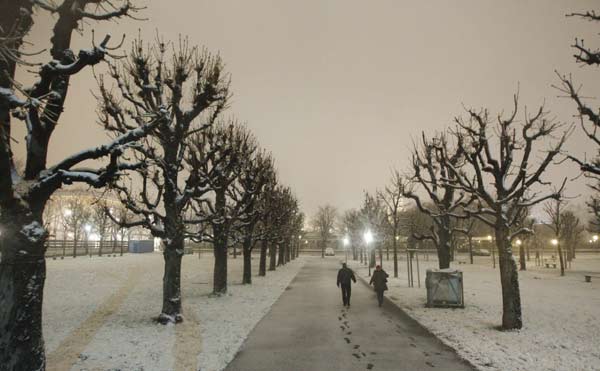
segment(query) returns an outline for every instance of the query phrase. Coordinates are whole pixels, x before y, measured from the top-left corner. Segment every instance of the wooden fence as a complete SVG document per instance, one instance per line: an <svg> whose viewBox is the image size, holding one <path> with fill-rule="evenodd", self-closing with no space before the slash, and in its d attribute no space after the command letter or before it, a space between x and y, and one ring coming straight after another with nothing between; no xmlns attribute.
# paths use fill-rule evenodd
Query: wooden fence
<svg viewBox="0 0 600 371"><path fill-rule="evenodd" d="M72 240L47 240L46 245L46 257L69 257L90 255L88 256L97 255L95 256L117 254L121 255L128 252L128 241L102 241L102 243L98 241L78 241L76 242Z"/></svg>

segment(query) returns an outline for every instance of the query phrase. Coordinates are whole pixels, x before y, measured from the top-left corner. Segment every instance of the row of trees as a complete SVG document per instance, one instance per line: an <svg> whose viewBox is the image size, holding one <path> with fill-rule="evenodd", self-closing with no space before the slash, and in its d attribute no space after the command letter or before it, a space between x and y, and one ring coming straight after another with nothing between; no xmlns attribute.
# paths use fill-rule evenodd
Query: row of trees
<svg viewBox="0 0 600 371"><path fill-rule="evenodd" d="M560 163L563 158L565 143L572 131L572 127L555 121L543 107L531 112L520 109L518 95L514 95L513 108L506 114L493 115L486 109L467 109L464 115L455 118L451 127L432 136L423 133L412 152L411 166L404 177L395 172L387 187L375 197L367 195L361 211L364 221L361 229L352 227L356 212L349 212L345 218L348 232L359 231L367 224L378 236L398 236L399 218L402 214L401 198L411 199L422 214L428 217L430 226L419 231L412 231L411 236L419 240L431 240L437 248L440 268L448 268L452 259L453 242L458 234L472 236L473 229L477 224L486 226L492 231L499 258L503 308L502 329L522 328L522 319L518 271L512 247L515 240L531 236L533 222L528 216L532 207L543 204L556 240L562 275L564 272L564 260L560 240L575 244L582 231L575 215L563 209L566 178L553 188L544 178L550 168ZM559 75L560 83L556 88L576 103L583 132L595 143L600 145L597 132L600 125L598 110L588 107L569 77ZM582 172L596 182L592 187L597 191L600 172L600 160L589 162L569 154L565 157L578 164ZM588 65L600 65L600 53L584 47L583 41L577 40L573 47L578 51L577 62ZM595 22L600 20L594 12L572 14ZM598 196L593 196L589 204L592 212L598 217ZM381 226L386 226L394 233L383 233ZM397 259L394 259L395 272L397 276ZM382 214L371 210L385 210ZM573 256L573 250L567 256Z"/></svg>
<svg viewBox="0 0 600 371"><path fill-rule="evenodd" d="M71 49L72 34L88 20L105 21L125 17L136 18L140 9L128 1L64 0L59 4L42 1L2 0L0 22L0 223L2 227L0 238L0 363L8 369L45 369L45 357L41 321L43 291L46 272L45 243L48 234L43 214L52 195L64 185L85 184L114 194L128 217L120 217L106 204L98 203L99 210L81 210L77 223L81 224L80 214L95 213L99 224L113 224L120 228L143 228L162 241L164 262L162 310L157 320L162 323L182 321L181 264L186 239L213 243L215 260L213 292L218 295L227 291L227 250L234 244L242 244L244 259L243 283L251 284L251 252L260 241L260 275L272 270L298 256L291 237L298 234L304 221L297 200L290 188L279 183L272 156L261 148L246 126L233 119L221 118L230 97L230 80L219 57L192 45L184 37L173 43L158 39L149 45L137 39L125 58L107 61L107 73L98 75L98 118L104 129L112 138L112 142L74 154L51 166L47 165L50 138L61 117L70 88L70 77L105 60L111 52L108 35L99 44L75 54ZM30 65L22 51L23 39L33 24L35 11L56 15L50 49L51 61L40 66L35 85L25 89L15 81L17 66ZM27 128L24 169L19 169L14 157L11 128L17 121ZM74 222L74 205L67 220Z"/></svg>

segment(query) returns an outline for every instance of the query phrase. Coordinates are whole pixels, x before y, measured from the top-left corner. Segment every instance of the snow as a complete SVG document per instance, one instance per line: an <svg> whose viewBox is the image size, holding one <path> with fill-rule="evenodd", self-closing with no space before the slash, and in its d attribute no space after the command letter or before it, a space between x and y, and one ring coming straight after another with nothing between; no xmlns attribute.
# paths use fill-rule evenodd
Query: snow
<svg viewBox="0 0 600 371"><path fill-rule="evenodd" d="M42 225L38 221L34 221L22 227L20 233L28 239L32 243L36 243L42 240L46 236L46 231ZM19 253L26 253L22 249Z"/></svg>
<svg viewBox="0 0 600 371"><path fill-rule="evenodd" d="M417 277L414 278L415 288L407 288L406 260L399 263L399 278L392 278L393 272L392 262L384 261L384 267L390 275L386 296L394 302L480 370L492 371L596 371L600 370L600 289L600 279L592 279L591 283L584 283L584 274L594 274L600 277L600 254L579 255L564 277L559 277L559 269L548 269L534 266L532 259L527 271L519 273L524 326L522 330L508 331L498 331L502 319L501 292L498 269L491 268L491 257L476 257L475 264L453 264L454 268L464 271L465 309L439 308L425 308L426 296L425 277L421 275L421 288L417 288ZM437 261L422 261L420 256L421 272L436 267ZM354 263L354 267L362 277L367 277L367 269ZM458 257L463 261L468 261L467 257ZM416 277L416 268L413 261L413 269Z"/></svg>
<svg viewBox="0 0 600 371"><path fill-rule="evenodd" d="M48 260L48 270L44 300L44 331L48 360L48 370L90 370L94 369L113 370L195 370L210 371L221 370L231 361L252 329L267 312L295 276L304 263L302 259L294 261L274 272L267 272L267 278L258 277L258 256L253 256L253 285L240 285L242 258L229 259L229 293L218 297L211 296L213 261L212 254L204 253L200 259L195 255L185 255L182 264L182 294L184 322L176 325L159 325L153 320L161 311L162 292L163 257L160 253L131 254L120 257L82 258L59 260Z"/></svg>

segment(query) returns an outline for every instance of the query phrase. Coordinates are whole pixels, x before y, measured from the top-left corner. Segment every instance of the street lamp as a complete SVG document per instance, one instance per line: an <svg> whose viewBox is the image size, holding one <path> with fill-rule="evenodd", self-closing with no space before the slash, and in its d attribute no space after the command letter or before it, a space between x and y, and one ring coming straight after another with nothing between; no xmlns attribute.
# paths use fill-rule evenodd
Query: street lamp
<svg viewBox="0 0 600 371"><path fill-rule="evenodd" d="M367 255L368 275L369 276L371 276L370 251L369 245L373 240L373 235L371 231L367 230L364 234L364 240L366 245Z"/></svg>
<svg viewBox="0 0 600 371"><path fill-rule="evenodd" d="M553 239L552 238L551 243L553 246L557 246L558 245L558 241L557 239Z"/></svg>
<svg viewBox="0 0 600 371"><path fill-rule="evenodd" d="M516 245L519 246L521 246L522 242L520 239L517 239L516 241Z"/></svg>
<svg viewBox="0 0 600 371"><path fill-rule="evenodd" d="M599 235L593 235L592 240L595 242L597 242L599 237L597 236Z"/></svg>
<svg viewBox="0 0 600 371"><path fill-rule="evenodd" d="M343 243L345 251L345 261L347 264L348 252L348 245L350 244L350 240L348 236L344 236L343 241Z"/></svg>

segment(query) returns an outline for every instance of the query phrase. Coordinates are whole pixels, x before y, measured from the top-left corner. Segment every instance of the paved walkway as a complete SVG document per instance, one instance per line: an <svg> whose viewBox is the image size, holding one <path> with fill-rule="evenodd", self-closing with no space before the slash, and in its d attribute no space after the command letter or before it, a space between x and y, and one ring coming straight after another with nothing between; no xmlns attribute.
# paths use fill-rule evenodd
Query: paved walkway
<svg viewBox="0 0 600 371"><path fill-rule="evenodd" d="M339 258L315 258L308 261L270 311L254 329L238 354L226 370L233 371L285 370L289 371L334 370L405 370L410 371L429 370L461 371L474 369L462 361L455 353L390 302L386 301L381 309L377 306L375 293L360 281L352 287L351 309L345 310L342 305L340 291L335 284L337 271L340 267Z"/></svg>

